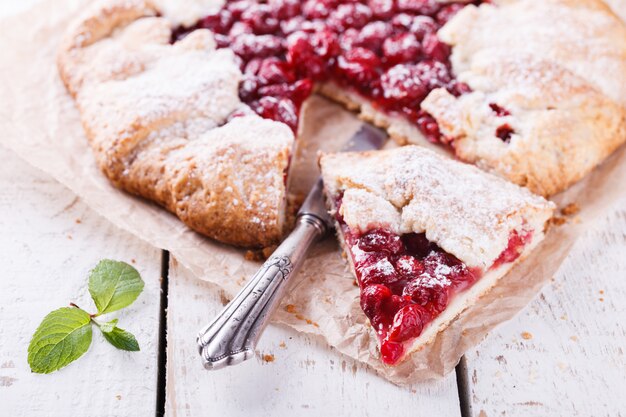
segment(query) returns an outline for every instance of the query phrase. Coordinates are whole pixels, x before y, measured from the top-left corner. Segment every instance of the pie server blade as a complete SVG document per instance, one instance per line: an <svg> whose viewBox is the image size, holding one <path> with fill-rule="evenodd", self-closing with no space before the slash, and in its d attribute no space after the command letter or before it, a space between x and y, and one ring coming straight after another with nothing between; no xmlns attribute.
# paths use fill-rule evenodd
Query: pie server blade
<svg viewBox="0 0 626 417"><path fill-rule="evenodd" d="M254 356L254 349L263 331L284 295L292 276L295 275L306 257L309 248L332 228L332 219L328 213L324 202L322 177L320 177L310 191L297 215L295 228L267 260L247 284L213 321L201 330L196 339L205 369L218 369L240 363ZM381 149L387 138L386 132L364 123L343 148L343 152Z"/></svg>

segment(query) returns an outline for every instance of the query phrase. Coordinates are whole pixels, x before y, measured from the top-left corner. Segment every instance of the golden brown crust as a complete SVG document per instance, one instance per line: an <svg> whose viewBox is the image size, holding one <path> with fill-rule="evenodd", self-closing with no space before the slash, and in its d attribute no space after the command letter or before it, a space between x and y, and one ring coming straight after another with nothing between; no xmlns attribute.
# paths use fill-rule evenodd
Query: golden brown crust
<svg viewBox="0 0 626 417"><path fill-rule="evenodd" d="M231 50L215 50L212 34L200 29L174 45L170 45L171 25L167 19L157 16L158 12L150 2L141 0L117 0L112 2L98 2L83 15L69 32L58 59L61 77L77 102L83 124L99 166L115 186L154 201L174 213L192 229L223 242L250 247L268 246L280 240L283 228L285 199L285 176L294 135L287 126L252 114L238 99L238 85L241 75ZM247 116L230 118L235 110Z"/></svg>
<svg viewBox="0 0 626 417"><path fill-rule="evenodd" d="M562 191L588 173L626 140L626 28L603 3L595 0L500 1L500 5L469 6L439 31L440 36L453 46L452 64L459 79L469 84L473 92L456 98L443 89L434 90L421 105L435 117L447 139L453 143L457 157L500 175L541 195L548 196ZM415 126L402 117L383 113L359 96L330 83L319 88L322 94L359 112L361 118L386 129L398 144L415 143L433 148L423 137ZM496 130L505 123L515 130L509 144L496 136ZM498 117L490 107L493 102L511 112L510 116Z"/></svg>

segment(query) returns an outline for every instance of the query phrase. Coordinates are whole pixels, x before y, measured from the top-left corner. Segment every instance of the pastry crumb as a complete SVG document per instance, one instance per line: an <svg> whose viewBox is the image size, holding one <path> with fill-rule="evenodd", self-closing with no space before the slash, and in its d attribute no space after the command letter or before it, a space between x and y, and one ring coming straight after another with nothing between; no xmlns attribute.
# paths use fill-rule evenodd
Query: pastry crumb
<svg viewBox="0 0 626 417"><path fill-rule="evenodd" d="M529 340L533 338L533 336L530 332L526 332L526 331L521 333L522 338L526 340Z"/></svg>
<svg viewBox="0 0 626 417"><path fill-rule="evenodd" d="M575 342L579 341L578 340L578 337L575 335L574 335L570 337L570 341L571 340Z"/></svg>
<svg viewBox="0 0 626 417"><path fill-rule="evenodd" d="M600 302L604 302L604 298L600 297L599 300Z"/></svg>
<svg viewBox="0 0 626 417"><path fill-rule="evenodd" d="M273 354L263 354L262 356L262 360L265 362L269 363L274 362L275 358Z"/></svg>
<svg viewBox="0 0 626 417"><path fill-rule="evenodd" d="M284 310L289 313L294 313L296 312L296 308L295 305L291 304L289 304L284 307Z"/></svg>
<svg viewBox="0 0 626 417"><path fill-rule="evenodd" d="M604 294L604 290L599 290L599 294Z"/></svg>
<svg viewBox="0 0 626 417"><path fill-rule="evenodd" d="M251 249L246 251L243 258L249 261L254 261L259 262L264 260L265 258L263 254L262 250L253 250Z"/></svg>
<svg viewBox="0 0 626 417"><path fill-rule="evenodd" d="M565 217L557 216L556 215L549 219L548 224L550 226L560 226L566 223L567 221L567 219Z"/></svg>
<svg viewBox="0 0 626 417"><path fill-rule="evenodd" d="M230 299L223 290L220 290L219 293L220 303L224 306L226 306L230 301Z"/></svg>
<svg viewBox="0 0 626 417"><path fill-rule="evenodd" d="M76 224L81 224L82 222L80 218L76 218L75 221Z"/></svg>
<svg viewBox="0 0 626 417"><path fill-rule="evenodd" d="M575 203L569 203L564 207L560 210L561 214L567 216L574 215L580 212L580 207Z"/></svg>
<svg viewBox="0 0 626 417"><path fill-rule="evenodd" d="M285 349L286 347L286 343L284 341L280 341L282 342L279 344L279 347Z"/></svg>

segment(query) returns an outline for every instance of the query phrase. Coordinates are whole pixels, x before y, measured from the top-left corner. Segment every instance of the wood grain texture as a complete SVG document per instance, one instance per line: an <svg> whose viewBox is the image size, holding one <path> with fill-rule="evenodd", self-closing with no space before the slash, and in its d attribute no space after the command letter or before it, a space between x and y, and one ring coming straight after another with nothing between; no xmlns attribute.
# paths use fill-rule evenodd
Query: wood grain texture
<svg viewBox="0 0 626 417"><path fill-rule="evenodd" d="M236 366L216 371L206 371L202 366L195 339L198 331L220 311L226 301L212 285L197 279L173 259L170 265L169 281L166 415L170 417L205 416L362 416L461 416L455 374L436 382L421 384L405 389L393 385L356 363L332 350L324 343L308 335L270 325L261 339L255 358Z"/></svg>
<svg viewBox="0 0 626 417"><path fill-rule="evenodd" d="M626 337L626 198L606 218L598 219L577 243L554 279L531 304L513 320L497 328L481 345L466 354L472 407L472 415L481 417L510 416L530 417L537 416L626 416L626 359L625 355Z"/></svg>
<svg viewBox="0 0 626 417"><path fill-rule="evenodd" d="M2 262L0 281L0 415L15 417L117 416L154 416L156 403L156 361L159 311L160 273L160 251L121 231L96 214L62 185L19 160L12 152L0 148L0 251ZM76 362L51 375L31 374L27 361L27 347L33 332L47 313L72 301L89 311L96 311L87 289L87 273L103 257L121 260L131 263L139 270L146 284L144 291L135 303L126 309L103 317L120 319L120 326L134 333L142 350L136 353L122 352L109 345L96 328L90 350Z"/></svg>

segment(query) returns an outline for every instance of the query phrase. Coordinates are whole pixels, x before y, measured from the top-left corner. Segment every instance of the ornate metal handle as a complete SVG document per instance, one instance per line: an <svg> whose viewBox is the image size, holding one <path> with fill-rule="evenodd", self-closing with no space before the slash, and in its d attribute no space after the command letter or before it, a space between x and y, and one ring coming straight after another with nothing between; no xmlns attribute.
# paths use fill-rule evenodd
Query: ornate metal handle
<svg viewBox="0 0 626 417"><path fill-rule="evenodd" d="M325 211L319 215L306 211L306 202L299 214L295 229L283 242L250 281L226 307L217 318L200 332L197 339L201 356L206 369L216 369L237 364L253 356L256 344L269 319L281 300L290 277L295 274L305 258L308 249L317 239L325 234L328 225ZM321 198L321 181L316 186L318 190L319 198Z"/></svg>

